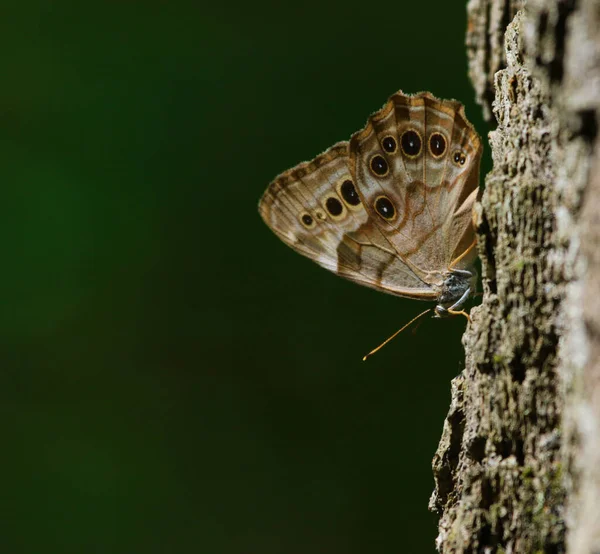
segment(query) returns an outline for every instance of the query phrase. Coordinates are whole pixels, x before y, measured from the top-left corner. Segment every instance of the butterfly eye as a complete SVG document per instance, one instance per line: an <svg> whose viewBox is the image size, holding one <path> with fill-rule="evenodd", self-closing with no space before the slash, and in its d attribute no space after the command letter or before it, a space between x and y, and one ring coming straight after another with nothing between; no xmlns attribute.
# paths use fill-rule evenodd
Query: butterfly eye
<svg viewBox="0 0 600 554"><path fill-rule="evenodd" d="M393 204L389 198L385 196L380 196L375 199L374 205L374 209L380 216L386 220L391 220L395 218L396 212L395 208Z"/></svg>
<svg viewBox="0 0 600 554"><path fill-rule="evenodd" d="M389 170L389 167L386 160L380 155L376 155L371 158L370 162L370 166L371 170L375 175L379 177L383 177L387 175Z"/></svg>
<svg viewBox="0 0 600 554"><path fill-rule="evenodd" d="M395 139L391 136L386 136L382 141L382 146L385 151L389 153L395 153L397 149L397 144Z"/></svg>
<svg viewBox="0 0 600 554"><path fill-rule="evenodd" d="M455 164L459 165L464 165L466 162L466 158L465 154L459 151L456 151L453 156L453 160Z"/></svg>
<svg viewBox="0 0 600 554"><path fill-rule="evenodd" d="M445 153L446 149L446 141L443 135L439 133L433 133L430 137L429 144L430 152L434 158L440 158Z"/></svg>
<svg viewBox="0 0 600 554"><path fill-rule="evenodd" d="M325 205L328 212L333 216L339 216L343 211L343 207L341 203L337 198L333 197L329 197L326 201Z"/></svg>
<svg viewBox="0 0 600 554"><path fill-rule="evenodd" d="M309 214L305 213L301 215L300 219L304 227L311 229L315 226L315 221Z"/></svg>
<svg viewBox="0 0 600 554"><path fill-rule="evenodd" d="M340 188L340 192L343 199L348 205L353 206L357 206L361 203L360 198L351 180L345 180L342 184Z"/></svg>
<svg viewBox="0 0 600 554"><path fill-rule="evenodd" d="M422 142L419 133L415 130L411 129L404 132L401 138L401 143L402 149L405 155L410 158L413 158L419 155L421 151Z"/></svg>

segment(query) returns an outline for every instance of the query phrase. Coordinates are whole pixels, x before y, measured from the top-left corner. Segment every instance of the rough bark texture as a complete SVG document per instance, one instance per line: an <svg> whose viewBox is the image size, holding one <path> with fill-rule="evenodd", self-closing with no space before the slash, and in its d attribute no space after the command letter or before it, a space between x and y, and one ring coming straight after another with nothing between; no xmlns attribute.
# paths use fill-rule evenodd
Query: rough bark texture
<svg viewBox="0 0 600 554"><path fill-rule="evenodd" d="M492 117L492 104L495 97L494 80L495 73L506 66L506 60L504 44L504 36L507 26L516 14L525 5L525 0L507 0L503 2L484 0L469 0L467 7L467 14L468 18L466 44L469 63L469 76L475 88L477 102L482 106L484 117L490 121Z"/></svg>
<svg viewBox="0 0 600 554"><path fill-rule="evenodd" d="M445 553L550 553L599 554L600 550L600 146L596 136L600 99L600 6L596 0L529 0L524 9L512 17L525 2L506 0L470 0L467 43L471 77L484 110L491 108L499 126L489 136L494 166L485 181L485 191L477 215L484 295L482 305L471 311L472 322L465 335L466 362L464 371L453 381L451 404L433 466L436 487L429 506L440 515L437 549ZM504 33L504 22L513 19ZM504 34L503 55L499 45Z"/></svg>

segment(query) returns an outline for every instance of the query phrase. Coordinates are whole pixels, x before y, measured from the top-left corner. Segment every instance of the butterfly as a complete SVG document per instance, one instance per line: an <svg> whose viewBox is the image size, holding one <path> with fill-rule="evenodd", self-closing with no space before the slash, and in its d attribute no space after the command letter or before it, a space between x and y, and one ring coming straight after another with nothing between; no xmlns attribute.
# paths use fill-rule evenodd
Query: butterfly
<svg viewBox="0 0 600 554"><path fill-rule="evenodd" d="M280 239L296 251L336 274L355 282L393 295L435 302L434 318L464 313L462 306L475 289L477 274L473 266L477 253L472 213L479 189L479 167L483 148L478 134L466 118L463 107L458 101L437 99L428 92L407 95L399 91L391 96L381 109L370 116L364 129L355 133L348 142L336 143L311 161L302 163L275 177L258 203L261 217Z"/></svg>

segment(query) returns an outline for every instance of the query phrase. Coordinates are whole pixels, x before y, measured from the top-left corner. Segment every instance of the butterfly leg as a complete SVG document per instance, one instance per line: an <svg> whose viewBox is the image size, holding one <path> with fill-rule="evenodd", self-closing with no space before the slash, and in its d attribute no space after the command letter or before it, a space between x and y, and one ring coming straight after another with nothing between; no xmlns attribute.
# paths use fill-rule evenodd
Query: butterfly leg
<svg viewBox="0 0 600 554"><path fill-rule="evenodd" d="M462 315L467 318L468 321L471 322L471 319L469 314L463 310L457 311L451 309L447 309L448 313L452 315Z"/></svg>
<svg viewBox="0 0 600 554"><path fill-rule="evenodd" d="M459 269L453 269L450 271L454 274L456 274L461 275L466 277L471 278L474 276L474 271Z"/></svg>
<svg viewBox="0 0 600 554"><path fill-rule="evenodd" d="M460 309L469 296L470 296L471 288L469 287L463 294L459 300L446 310L450 315L464 315L470 323L471 321L469 314L464 311L464 309Z"/></svg>

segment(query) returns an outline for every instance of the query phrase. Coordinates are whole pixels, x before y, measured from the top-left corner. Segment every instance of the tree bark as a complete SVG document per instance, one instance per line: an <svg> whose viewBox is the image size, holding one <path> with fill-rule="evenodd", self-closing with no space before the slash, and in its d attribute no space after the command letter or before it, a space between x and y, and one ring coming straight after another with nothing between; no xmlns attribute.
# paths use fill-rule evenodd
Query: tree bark
<svg viewBox="0 0 600 554"><path fill-rule="evenodd" d="M485 116L494 113L498 126L489 136L494 167L485 180L485 191L476 212L484 294L482 304L471 311L472 322L463 339L466 353L465 370L452 382L451 405L433 463L435 487L429 507L440 514L437 548L442 553L539 553L600 554L600 143L597 139L597 123L600 110L600 4L595 0L529 0L525 6L521 0L469 0L467 42L470 75Z"/></svg>

